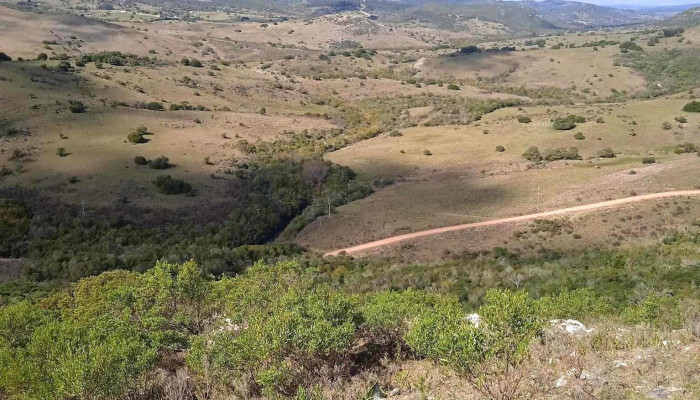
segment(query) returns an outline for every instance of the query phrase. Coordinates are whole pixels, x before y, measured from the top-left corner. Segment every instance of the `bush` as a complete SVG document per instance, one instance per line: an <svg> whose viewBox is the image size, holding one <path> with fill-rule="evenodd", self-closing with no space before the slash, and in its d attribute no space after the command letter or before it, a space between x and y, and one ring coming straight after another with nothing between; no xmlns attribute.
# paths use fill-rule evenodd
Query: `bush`
<svg viewBox="0 0 700 400"><path fill-rule="evenodd" d="M530 117L528 116L521 115L517 117L517 121L520 123L529 123L532 121Z"/></svg>
<svg viewBox="0 0 700 400"><path fill-rule="evenodd" d="M198 68L203 66L201 62L197 59L193 59L195 58L191 59L189 65L193 67L197 67Z"/></svg>
<svg viewBox="0 0 700 400"><path fill-rule="evenodd" d="M185 66L189 66L190 64L190 60L187 58L182 58L180 62L181 62L181 64Z"/></svg>
<svg viewBox="0 0 700 400"><path fill-rule="evenodd" d="M578 132L572 136L576 140L585 140L585 136L580 132Z"/></svg>
<svg viewBox="0 0 700 400"><path fill-rule="evenodd" d="M162 175L157 177L154 183L161 193L168 195L173 195L186 193L190 193L192 190L192 186L182 180L172 178L170 175Z"/></svg>
<svg viewBox="0 0 700 400"><path fill-rule="evenodd" d="M424 149L423 154L427 156L431 156L433 154L429 151L431 150L425 150Z"/></svg>
<svg viewBox="0 0 700 400"><path fill-rule="evenodd" d="M547 161L568 160L577 160L582 159L578 152L578 147L563 148L547 149L542 153L542 159Z"/></svg>
<svg viewBox="0 0 700 400"><path fill-rule="evenodd" d="M672 126L670 122L663 122L662 125L662 129L664 130L668 130L672 129Z"/></svg>
<svg viewBox="0 0 700 400"><path fill-rule="evenodd" d="M170 168L171 165L169 163L169 158L164 156L161 156L151 161L148 163L150 169L166 169Z"/></svg>
<svg viewBox="0 0 700 400"><path fill-rule="evenodd" d="M45 53L41 53L39 54L38 54L36 59L38 60L42 60L43 61L48 60L48 55Z"/></svg>
<svg viewBox="0 0 700 400"><path fill-rule="evenodd" d="M570 130L575 128L576 124L572 118L566 117L568 118L558 118L553 121L553 128L557 130Z"/></svg>
<svg viewBox="0 0 700 400"><path fill-rule="evenodd" d="M0 62L5 61L12 61L12 58L5 53L4 52L0 52Z"/></svg>
<svg viewBox="0 0 700 400"><path fill-rule="evenodd" d="M689 153L693 153L698 151L697 147L692 143L688 142L687 142L677 146L674 150L674 153L678 154Z"/></svg>
<svg viewBox="0 0 700 400"><path fill-rule="evenodd" d="M687 123L687 119L683 116L678 116L674 118L675 121L681 123Z"/></svg>
<svg viewBox="0 0 700 400"><path fill-rule="evenodd" d="M653 157L643 157L641 161L643 165L644 164L652 164L656 162L656 159Z"/></svg>
<svg viewBox="0 0 700 400"><path fill-rule="evenodd" d="M628 323L639 324L644 324L648 326L675 329L681 328L683 321L678 300L670 295L664 295L652 293L639 303L625 310L624 317Z"/></svg>
<svg viewBox="0 0 700 400"><path fill-rule="evenodd" d="M134 163L137 165L142 166L147 165L149 162L145 157L141 156L136 156L134 159Z"/></svg>
<svg viewBox="0 0 700 400"><path fill-rule="evenodd" d="M71 113L83 113L85 112L87 108L83 103L79 101L69 100L69 109Z"/></svg>
<svg viewBox="0 0 700 400"><path fill-rule="evenodd" d="M495 149L496 151L497 152L503 152L505 151L505 147L500 145L498 147L497 145Z"/></svg>
<svg viewBox="0 0 700 400"><path fill-rule="evenodd" d="M683 108L682 111L687 112L700 112L700 101L690 101L692 102L686 104Z"/></svg>
<svg viewBox="0 0 700 400"><path fill-rule="evenodd" d="M616 156L615 152L609 147L605 148L597 151L596 155L600 158L612 158L616 157Z"/></svg>
<svg viewBox="0 0 700 400"><path fill-rule="evenodd" d="M127 136L127 139L129 143L136 144L146 143L148 141L144 136L144 134L137 131L134 131Z"/></svg>
<svg viewBox="0 0 700 400"><path fill-rule="evenodd" d="M57 153L56 154L60 157L65 157L70 154L66 151L66 149L62 147L61 147L57 149Z"/></svg>
<svg viewBox="0 0 700 400"><path fill-rule="evenodd" d="M146 104L145 108L149 110L157 111L161 111L165 109L164 108L162 104L158 102L150 102Z"/></svg>
<svg viewBox="0 0 700 400"><path fill-rule="evenodd" d="M540 152L539 151L538 147L534 146L528 148L521 156L530 161L537 162L543 161L542 160L542 156Z"/></svg>
<svg viewBox="0 0 700 400"><path fill-rule="evenodd" d="M447 89L452 90L460 90L460 87L458 85L454 84L449 84L447 87Z"/></svg>
<svg viewBox="0 0 700 400"><path fill-rule="evenodd" d="M640 46L630 40L619 45L620 49L625 51L629 50L638 51L643 51L643 50Z"/></svg>

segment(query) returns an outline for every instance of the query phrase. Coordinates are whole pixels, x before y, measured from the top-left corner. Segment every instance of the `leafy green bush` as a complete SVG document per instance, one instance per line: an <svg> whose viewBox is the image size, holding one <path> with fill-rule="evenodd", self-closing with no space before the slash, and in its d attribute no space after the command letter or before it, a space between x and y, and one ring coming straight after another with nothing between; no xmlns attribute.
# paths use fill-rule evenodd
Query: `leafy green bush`
<svg viewBox="0 0 700 400"><path fill-rule="evenodd" d="M136 156L134 159L134 163L137 165L141 166L148 165L149 161L144 157L142 156Z"/></svg>
<svg viewBox="0 0 700 400"><path fill-rule="evenodd" d="M166 169L170 168L171 165L169 163L169 158L165 156L161 156L159 157L154 159L149 162L148 164L150 169Z"/></svg>
<svg viewBox="0 0 700 400"><path fill-rule="evenodd" d="M506 147L498 145L500 146L496 146L496 152L504 152Z"/></svg>
<svg viewBox="0 0 700 400"><path fill-rule="evenodd" d="M682 110L685 112L700 112L700 101L691 101L684 106Z"/></svg>
<svg viewBox="0 0 700 400"><path fill-rule="evenodd" d="M656 293L651 293L636 305L628 308L624 313L624 317L629 323L638 324L644 324L649 326L670 328L671 329L677 329L681 327L683 320L678 300L670 295L663 295Z"/></svg>
<svg viewBox="0 0 700 400"><path fill-rule="evenodd" d="M656 162L656 159L653 157L643 157L641 161L643 165L644 164L652 164Z"/></svg>
<svg viewBox="0 0 700 400"><path fill-rule="evenodd" d="M450 84L446 87L450 90L460 90L460 87L458 85L454 84Z"/></svg>
<svg viewBox="0 0 700 400"><path fill-rule="evenodd" d="M69 109L71 113L83 113L85 112L87 108L83 103L79 101L69 100Z"/></svg>
<svg viewBox="0 0 700 400"><path fill-rule="evenodd" d="M615 158L616 156L615 152L609 147L606 147L596 152L596 156L600 158Z"/></svg>
<svg viewBox="0 0 700 400"><path fill-rule="evenodd" d="M692 143L688 142L686 142L676 146L675 150L674 148L674 153L678 154L689 153L693 153L698 151L698 149L696 145Z"/></svg>
<svg viewBox="0 0 700 400"><path fill-rule="evenodd" d="M530 117L528 116L523 115L519 115L517 118L517 121L520 123L529 123L532 121Z"/></svg>
<svg viewBox="0 0 700 400"><path fill-rule="evenodd" d="M156 111L160 111L164 110L162 103L156 102L150 102L146 104L145 108L149 110Z"/></svg>
<svg viewBox="0 0 700 400"><path fill-rule="evenodd" d="M620 49L624 51L628 50L639 51L643 51L643 49L638 45L635 42L629 41L622 43L619 46Z"/></svg>
<svg viewBox="0 0 700 400"><path fill-rule="evenodd" d="M143 133L136 131L134 131L127 136L127 140L129 143L136 144L146 143L148 140L145 138Z"/></svg>
<svg viewBox="0 0 700 400"><path fill-rule="evenodd" d="M185 181L173 178L169 175L162 175L157 177L154 183L161 193L168 195L173 195L186 193L190 193L192 190L192 186L188 183L185 182Z"/></svg>
<svg viewBox="0 0 700 400"><path fill-rule="evenodd" d="M585 137L582 132L578 132L572 136L576 140L585 140Z"/></svg>
<svg viewBox="0 0 700 400"><path fill-rule="evenodd" d="M577 160L581 159L577 147L564 148L546 149L542 154L542 159L547 161L568 160Z"/></svg>
<svg viewBox="0 0 700 400"><path fill-rule="evenodd" d="M575 128L577 123L582 123L587 122L585 118L581 116L571 114L567 116L562 118L558 118L553 121L553 125L554 129L561 130L569 130Z"/></svg>
<svg viewBox="0 0 700 400"><path fill-rule="evenodd" d="M542 156L540 152L539 151L538 147L534 146L533 146L529 148L522 154L522 157L530 161L537 162L543 161L542 160Z"/></svg>
<svg viewBox="0 0 700 400"><path fill-rule="evenodd" d="M662 129L664 130L668 130L672 129L672 126L670 122L665 121L665 122L662 123Z"/></svg>
<svg viewBox="0 0 700 400"><path fill-rule="evenodd" d="M138 388L143 375L154 366L157 356L156 350L142 334L127 320L104 316L88 321L66 317L61 318L60 314L48 312L26 303L0 308L0 334L10 340L2 340L0 344L0 387L12 398L32 398L53 399L78 398L108 399L119 398Z"/></svg>

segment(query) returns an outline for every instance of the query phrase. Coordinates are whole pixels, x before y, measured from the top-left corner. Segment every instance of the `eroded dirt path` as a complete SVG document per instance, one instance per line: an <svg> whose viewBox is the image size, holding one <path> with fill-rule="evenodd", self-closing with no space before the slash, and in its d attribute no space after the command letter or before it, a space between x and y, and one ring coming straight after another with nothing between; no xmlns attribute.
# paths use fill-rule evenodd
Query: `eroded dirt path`
<svg viewBox="0 0 700 400"><path fill-rule="evenodd" d="M681 190L677 191L671 191L641 195L594 203L580 206L559 209L537 213L491 220L472 223L462 224L426 230L407 234L399 235L346 248L334 250L326 253L325 256L330 256L337 255L341 253L352 254L421 237L435 235L443 233L496 225L542 218L571 213L582 212L611 207L648 200L674 197L693 196L700 196L700 190Z"/></svg>

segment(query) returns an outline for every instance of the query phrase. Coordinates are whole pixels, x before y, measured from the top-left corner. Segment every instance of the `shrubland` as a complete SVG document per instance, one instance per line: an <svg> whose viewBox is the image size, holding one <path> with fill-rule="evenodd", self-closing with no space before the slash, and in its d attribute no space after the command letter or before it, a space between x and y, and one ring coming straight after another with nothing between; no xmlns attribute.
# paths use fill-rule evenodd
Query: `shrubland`
<svg viewBox="0 0 700 400"><path fill-rule="evenodd" d="M674 329L686 328L685 341L698 335L698 269L682 268L688 257L697 257L698 231L673 234L657 246L614 251L588 252L545 259L522 260L499 252L473 259L426 266L397 265L386 261L306 257L272 263L260 262L234 277L212 276L192 260L181 264L161 261L144 273L112 270L30 300L11 299L0 311L0 387L8 399L35 397L48 399L91 398L99 399L224 398L236 397L291 398L311 394L342 397L344 385L363 385L367 392L376 382L366 378L414 361L443 366L442 371L470 388L478 398L513 399L547 395L552 385L524 378L545 370L543 353L553 352L559 342L549 320L572 318L601 325L601 331L572 344L589 355L615 351L621 346L653 345L651 340L624 339L602 327L609 324L653 335L666 335ZM508 277L516 271L524 275L517 291ZM697 390L697 379L690 377L687 390ZM609 388L593 388L591 394L604 394Z"/></svg>

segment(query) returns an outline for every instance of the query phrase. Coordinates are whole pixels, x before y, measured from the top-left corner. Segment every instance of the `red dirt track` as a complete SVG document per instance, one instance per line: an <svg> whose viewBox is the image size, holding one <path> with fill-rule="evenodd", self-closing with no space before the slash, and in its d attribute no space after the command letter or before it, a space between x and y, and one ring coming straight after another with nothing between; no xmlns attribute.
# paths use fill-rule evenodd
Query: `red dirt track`
<svg viewBox="0 0 700 400"><path fill-rule="evenodd" d="M352 254L417 238L450 232L482 227L504 224L571 213L582 212L611 207L648 200L674 197L691 196L700 196L700 190L680 190L648 194L629 197L584 205L519 216L510 217L479 222L463 224L431 229L412 233L395 236L371 242L350 247L327 252L324 256L333 256L341 253Z"/></svg>

